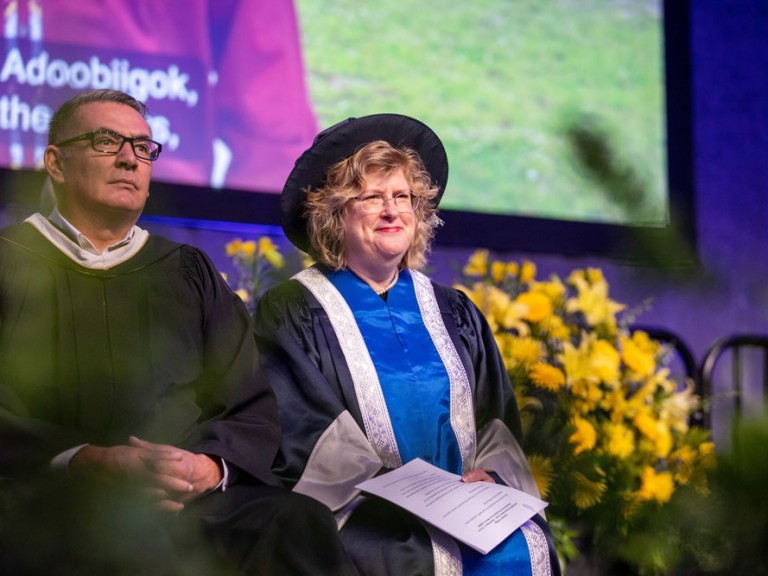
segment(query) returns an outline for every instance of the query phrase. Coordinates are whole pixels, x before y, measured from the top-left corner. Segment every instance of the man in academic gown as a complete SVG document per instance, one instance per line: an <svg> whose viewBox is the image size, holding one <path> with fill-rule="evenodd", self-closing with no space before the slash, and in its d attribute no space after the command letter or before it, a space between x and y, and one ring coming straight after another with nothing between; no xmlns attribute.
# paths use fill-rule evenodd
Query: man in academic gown
<svg viewBox="0 0 768 576"><path fill-rule="evenodd" d="M44 160L58 203L50 214L35 214L21 224L0 231L0 574L349 574L330 511L313 500L284 490L270 470L280 439L273 393L255 374L256 355L248 312L202 251L149 234L136 225L148 194L153 161L158 159L162 147L151 139L144 105L121 92L101 90L80 94L63 105L53 116Z"/></svg>

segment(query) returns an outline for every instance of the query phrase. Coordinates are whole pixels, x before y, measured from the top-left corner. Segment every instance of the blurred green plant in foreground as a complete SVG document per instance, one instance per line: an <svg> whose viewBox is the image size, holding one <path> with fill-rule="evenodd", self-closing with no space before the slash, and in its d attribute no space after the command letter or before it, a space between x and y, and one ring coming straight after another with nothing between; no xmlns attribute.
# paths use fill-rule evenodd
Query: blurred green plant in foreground
<svg viewBox="0 0 768 576"><path fill-rule="evenodd" d="M734 433L738 439L730 450L719 455L716 468L710 479L711 494L705 499L689 493L656 520L658 525L673 529L679 536L676 549L668 551L678 559L678 574L733 576L768 574L768 490L766 483L768 476L768 418L764 415L760 418L742 420L734 424ZM631 553L642 555L641 543L636 543Z"/></svg>

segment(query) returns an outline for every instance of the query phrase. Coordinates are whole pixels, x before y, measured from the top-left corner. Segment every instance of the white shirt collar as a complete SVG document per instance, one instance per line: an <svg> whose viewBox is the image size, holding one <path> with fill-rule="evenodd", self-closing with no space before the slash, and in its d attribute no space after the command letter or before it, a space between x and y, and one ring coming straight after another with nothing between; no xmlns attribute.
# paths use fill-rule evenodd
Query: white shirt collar
<svg viewBox="0 0 768 576"><path fill-rule="evenodd" d="M135 225L130 230L122 240L108 247L101 254L89 239L63 217L55 206L48 218L39 213L34 214L25 220L37 228L43 236L73 261L82 266L89 268L106 270L126 261L135 255L144 245L149 235L147 231Z"/></svg>

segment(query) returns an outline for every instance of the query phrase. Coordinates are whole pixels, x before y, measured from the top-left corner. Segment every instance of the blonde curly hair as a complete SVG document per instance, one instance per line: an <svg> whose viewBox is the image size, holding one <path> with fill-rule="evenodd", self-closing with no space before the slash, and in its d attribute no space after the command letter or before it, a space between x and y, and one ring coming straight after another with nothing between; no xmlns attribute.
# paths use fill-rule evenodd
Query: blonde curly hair
<svg viewBox="0 0 768 576"><path fill-rule="evenodd" d="M398 268L421 269L426 263L436 229L442 223L437 214L436 199L439 193L438 187L434 184L420 157L413 149L405 147L398 148L380 139L363 146L350 156L329 168L320 187L306 190L307 196L303 215L307 220L307 229L310 242L310 255L318 262L335 270L346 268L347 262L343 217L348 201L359 196L363 191L366 174L382 172L385 176L401 169L412 194L420 200L414 212L416 228L413 240L400 263Z"/></svg>

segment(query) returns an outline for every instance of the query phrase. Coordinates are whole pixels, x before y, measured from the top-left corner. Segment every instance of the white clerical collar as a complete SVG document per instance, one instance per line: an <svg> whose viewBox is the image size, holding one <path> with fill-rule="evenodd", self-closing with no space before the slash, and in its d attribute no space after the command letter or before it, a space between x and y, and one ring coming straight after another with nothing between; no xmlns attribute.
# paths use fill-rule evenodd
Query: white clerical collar
<svg viewBox="0 0 768 576"><path fill-rule="evenodd" d="M126 261L135 255L144 245L149 235L147 231L134 225L125 237L120 241L110 246L100 253L93 243L62 216L55 206L48 218L39 213L34 214L25 220L36 228L40 233L62 252L77 264L88 268L106 270Z"/></svg>

